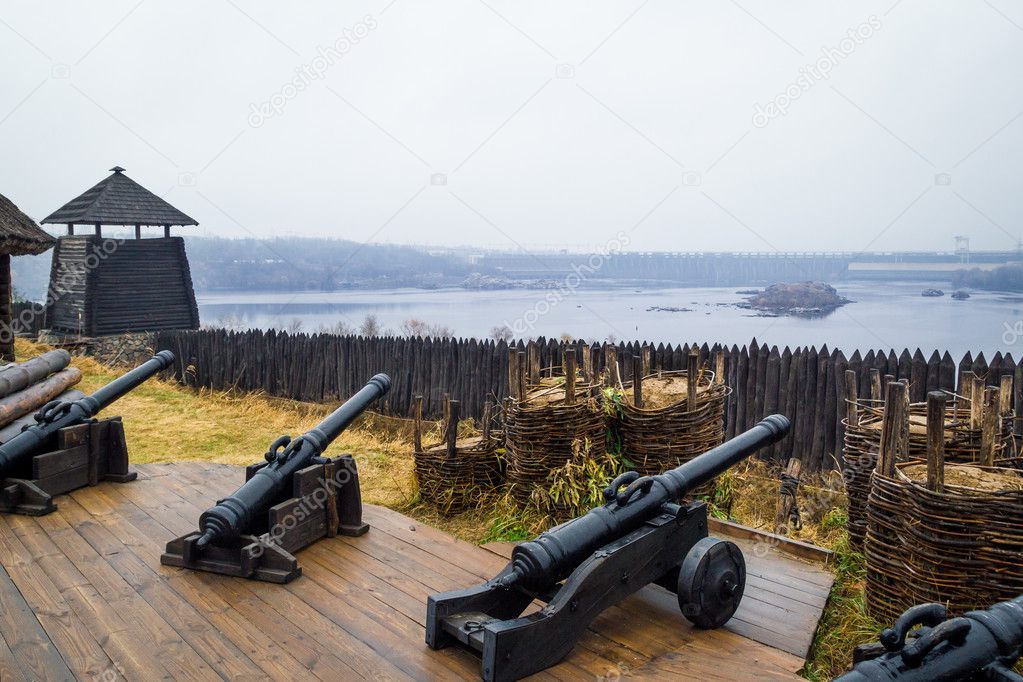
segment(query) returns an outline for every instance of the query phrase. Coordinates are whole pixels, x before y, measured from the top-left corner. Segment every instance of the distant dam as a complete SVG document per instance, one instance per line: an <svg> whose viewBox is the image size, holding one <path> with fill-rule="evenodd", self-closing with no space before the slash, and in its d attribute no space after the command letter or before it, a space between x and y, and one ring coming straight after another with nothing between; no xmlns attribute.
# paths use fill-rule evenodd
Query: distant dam
<svg viewBox="0 0 1023 682"><path fill-rule="evenodd" d="M767 284L783 281L820 280L824 281L879 280L951 281L956 272L974 269L990 270L1007 264L1023 262L1022 251L960 251L941 252L719 252L631 252L592 257L578 253L500 253L477 256L476 263L484 270L513 279L560 279L573 272L591 280L637 280L680 283L689 286L742 286Z"/></svg>

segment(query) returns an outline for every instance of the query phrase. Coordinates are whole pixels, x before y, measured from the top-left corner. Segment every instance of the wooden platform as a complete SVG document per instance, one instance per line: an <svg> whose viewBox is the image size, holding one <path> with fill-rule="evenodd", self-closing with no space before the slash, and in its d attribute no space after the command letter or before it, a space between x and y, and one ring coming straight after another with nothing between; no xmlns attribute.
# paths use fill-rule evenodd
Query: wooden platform
<svg viewBox="0 0 1023 682"><path fill-rule="evenodd" d="M166 541L195 528L199 513L243 481L242 468L200 463L138 465L139 481L122 485L104 483L57 498L59 512L43 517L0 516L0 680L117 680L322 679L479 679L479 661L457 648L431 652L424 643L425 604L428 593L468 586L495 574L506 563L499 553L467 544L385 508L366 507L370 532L363 537L326 539L297 554L305 575L286 587L161 566L158 559ZM791 643L809 641L830 583L825 570L769 552L761 560L749 552L750 584L737 619L720 631L694 631L679 613L673 596L652 586L604 613L568 659L535 679L598 680L623 674L638 678L713 679L793 679L804 662Z"/></svg>

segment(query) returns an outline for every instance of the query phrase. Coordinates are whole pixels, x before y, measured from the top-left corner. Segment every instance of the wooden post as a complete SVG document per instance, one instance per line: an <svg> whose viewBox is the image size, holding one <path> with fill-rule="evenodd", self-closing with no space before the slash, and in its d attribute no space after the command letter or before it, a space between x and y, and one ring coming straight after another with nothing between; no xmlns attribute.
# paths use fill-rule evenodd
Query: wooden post
<svg viewBox="0 0 1023 682"><path fill-rule="evenodd" d="M855 371L851 370L845 370L845 413L848 426L858 426L859 422L858 403L858 396L857 375Z"/></svg>
<svg viewBox="0 0 1023 682"><path fill-rule="evenodd" d="M518 385L519 400L524 403L528 397L527 378L527 366L528 362L526 352L521 351L518 353L517 374L516 378Z"/></svg>
<svg viewBox="0 0 1023 682"><path fill-rule="evenodd" d="M443 397L442 408L442 414L443 428L447 430L447 425L450 419L450 394L444 393Z"/></svg>
<svg viewBox="0 0 1023 682"><path fill-rule="evenodd" d="M95 223L95 235L99 237L103 236L102 235L102 227L100 223Z"/></svg>
<svg viewBox="0 0 1023 682"><path fill-rule="evenodd" d="M880 451L877 463L877 472L889 478L894 476L895 465L899 455L905 453L904 443L908 440L908 397L906 384L892 380L887 387L880 446Z"/></svg>
<svg viewBox="0 0 1023 682"><path fill-rule="evenodd" d="M135 225L135 239L140 241L141 237L141 225Z"/></svg>
<svg viewBox="0 0 1023 682"><path fill-rule="evenodd" d="M1000 429L1000 417L998 409L999 403L999 389L992 387L987 387L983 392L982 396L981 425L981 441L979 457L980 463L989 467L994 466L994 454L998 440Z"/></svg>
<svg viewBox="0 0 1023 682"><path fill-rule="evenodd" d="M617 359L617 347L609 343L605 345L605 353L606 375L608 385L614 388L621 388L621 383Z"/></svg>
<svg viewBox="0 0 1023 682"><path fill-rule="evenodd" d="M695 347L690 353L687 359L687 411L694 411L696 407L698 380L698 366L699 358L698 351Z"/></svg>
<svg viewBox="0 0 1023 682"><path fill-rule="evenodd" d="M458 400L452 400L448 402L448 410L449 416L446 427L445 440L447 447L446 449L447 459L451 460L455 457L457 444L457 437L460 405Z"/></svg>
<svg viewBox="0 0 1023 682"><path fill-rule="evenodd" d="M508 391L511 398L517 401L522 398L519 394L518 367L518 353L514 346L510 346L508 353Z"/></svg>
<svg viewBox="0 0 1023 682"><path fill-rule="evenodd" d="M485 443L490 441L491 435L492 410L493 406L489 398L485 402L483 407L481 428L482 432L482 438Z"/></svg>
<svg viewBox="0 0 1023 682"><path fill-rule="evenodd" d="M643 408L642 392L643 362L641 356L633 356L633 402L636 408Z"/></svg>
<svg viewBox="0 0 1023 682"><path fill-rule="evenodd" d="M775 526L777 534L783 535L788 533L789 529L788 519L793 509L796 505L801 465L801 459L791 456L782 475L780 496L776 510L776 519Z"/></svg>
<svg viewBox="0 0 1023 682"><path fill-rule="evenodd" d="M164 238L170 238L171 235L170 230L170 226L168 225L164 225Z"/></svg>
<svg viewBox="0 0 1023 682"><path fill-rule="evenodd" d="M985 384L983 379L975 375L971 374L969 378L970 393L969 397L971 401L970 422L970 427L975 429L981 428L983 411Z"/></svg>
<svg viewBox="0 0 1023 682"><path fill-rule="evenodd" d="M642 361L642 367L641 376L646 376L650 374L651 370L651 348L648 346L643 346L641 353Z"/></svg>
<svg viewBox="0 0 1023 682"><path fill-rule="evenodd" d="M999 395L999 413L1003 416L1011 416L1012 408L1013 375L1006 374L1001 377Z"/></svg>
<svg viewBox="0 0 1023 682"><path fill-rule="evenodd" d="M721 385L725 383L725 353L722 351L718 351L715 358L715 384Z"/></svg>
<svg viewBox="0 0 1023 682"><path fill-rule="evenodd" d="M584 343L582 346L582 377L584 381L588 383L592 381L592 359L590 347L589 345Z"/></svg>
<svg viewBox="0 0 1023 682"><path fill-rule="evenodd" d="M576 357L574 348L569 348L565 354L564 366L565 376L565 401L567 405L571 405L575 403L576 391L575 393L576 371Z"/></svg>
<svg viewBox="0 0 1023 682"><path fill-rule="evenodd" d="M531 385L538 385L540 381L540 361L538 344L534 341L530 341L527 345L528 380Z"/></svg>
<svg viewBox="0 0 1023 682"><path fill-rule="evenodd" d="M11 264L11 256L5 253L0 255L0 359L4 362L15 362L14 345L14 334L12 293Z"/></svg>
<svg viewBox="0 0 1023 682"><path fill-rule="evenodd" d="M74 232L74 224L72 223L68 223L67 226L67 234L72 237L75 233Z"/></svg>
<svg viewBox="0 0 1023 682"><path fill-rule="evenodd" d="M422 415L423 395L415 395L413 405L413 438L414 452L422 452Z"/></svg>
<svg viewBox="0 0 1023 682"><path fill-rule="evenodd" d="M870 386L870 399L874 401L879 401L883 398L880 374L879 370L876 368L869 368Z"/></svg>
<svg viewBox="0 0 1023 682"><path fill-rule="evenodd" d="M927 488L938 493L944 492L945 419L947 395L941 391L933 391L927 394L927 414L926 418L927 430Z"/></svg>

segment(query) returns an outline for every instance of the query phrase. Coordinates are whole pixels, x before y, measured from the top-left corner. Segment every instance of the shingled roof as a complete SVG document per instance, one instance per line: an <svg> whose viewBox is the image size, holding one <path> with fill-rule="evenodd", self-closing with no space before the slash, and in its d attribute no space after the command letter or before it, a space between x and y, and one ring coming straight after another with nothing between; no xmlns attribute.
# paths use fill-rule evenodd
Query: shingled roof
<svg viewBox="0 0 1023 682"><path fill-rule="evenodd" d="M111 175L78 197L69 202L43 220L43 224L127 225L172 226L199 225L196 221L123 174L124 168L115 166Z"/></svg>
<svg viewBox="0 0 1023 682"><path fill-rule="evenodd" d="M22 255L38 255L51 248L56 240L37 225L34 220L19 210L17 206L4 196L0 194L0 254L17 256Z"/></svg>

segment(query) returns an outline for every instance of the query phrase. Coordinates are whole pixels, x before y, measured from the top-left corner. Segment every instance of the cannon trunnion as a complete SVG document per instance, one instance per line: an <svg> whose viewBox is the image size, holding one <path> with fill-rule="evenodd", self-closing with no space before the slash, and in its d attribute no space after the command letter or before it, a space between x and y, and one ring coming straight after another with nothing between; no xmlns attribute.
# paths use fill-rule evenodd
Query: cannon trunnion
<svg viewBox="0 0 1023 682"><path fill-rule="evenodd" d="M200 516L198 530L170 541L161 557L162 564L286 584L302 574L293 553L323 537L340 535L357 536L369 530L362 520L361 492L355 460L348 454L332 459L321 456L327 447L364 411L390 389L390 379L384 374L377 374L364 387L314 428L297 438L282 436L271 444L264 461L246 468L246 483Z"/></svg>
<svg viewBox="0 0 1023 682"><path fill-rule="evenodd" d="M791 428L787 418L774 414L744 433L673 470L649 478L630 472L618 478L603 493L608 503L516 547L510 563L497 576L481 585L428 597L426 642L434 650L458 643L481 656L481 676L488 681L516 680L560 662L598 614L652 582L677 594L681 613L698 628L717 628L729 620L738 607L745 587L745 565L740 549L731 542L708 537L707 510L704 502L677 503L685 494L763 447L779 441ZM535 599L545 604L539 611L521 615Z"/></svg>

